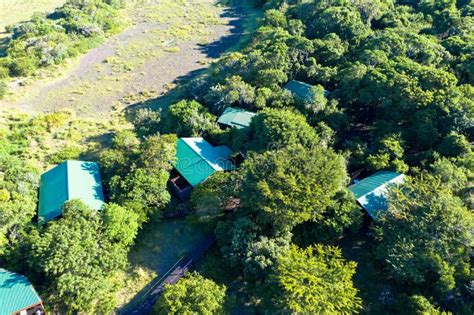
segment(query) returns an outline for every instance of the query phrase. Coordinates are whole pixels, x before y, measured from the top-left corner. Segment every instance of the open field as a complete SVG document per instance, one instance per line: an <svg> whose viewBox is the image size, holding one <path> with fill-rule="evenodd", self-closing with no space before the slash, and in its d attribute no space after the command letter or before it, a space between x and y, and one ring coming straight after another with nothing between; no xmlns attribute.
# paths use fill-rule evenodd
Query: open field
<svg viewBox="0 0 474 315"><path fill-rule="evenodd" d="M5 26L11 25L16 23L30 19L33 14L37 12L51 12L55 8L61 6L66 0L0 0L0 36L5 35L4 30Z"/></svg>
<svg viewBox="0 0 474 315"><path fill-rule="evenodd" d="M60 71L65 74L57 78L46 77L39 80L30 80L20 84L14 83L9 87L13 94L4 101L3 107L14 108L30 113L50 112L66 108L74 110L80 116L87 117L105 115L114 108L120 108L122 99L144 92L153 97L160 95L168 90L176 79L205 68L212 59L219 56L227 47L222 41L234 31L233 23L237 18L232 9L219 6L212 0L165 0L157 2L142 4L131 4L126 8L133 24L125 32L108 40L102 45L92 50Z"/></svg>

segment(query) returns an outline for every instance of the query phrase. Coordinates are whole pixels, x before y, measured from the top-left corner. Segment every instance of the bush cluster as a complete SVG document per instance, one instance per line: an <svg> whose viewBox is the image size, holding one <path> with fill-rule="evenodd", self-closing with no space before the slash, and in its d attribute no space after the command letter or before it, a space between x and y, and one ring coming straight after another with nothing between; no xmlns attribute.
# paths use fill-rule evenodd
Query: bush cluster
<svg viewBox="0 0 474 315"><path fill-rule="evenodd" d="M124 27L125 22L121 9L124 4L121 0L112 1L102 0L85 1L81 0L68 0L64 5L50 14L35 14L31 20L8 27L13 34L6 50L6 57L0 58L0 80L6 76L17 77L29 76L38 68L61 64L67 58L76 56L87 51L102 41L105 36L119 32ZM0 82L0 98L2 94L2 88Z"/></svg>

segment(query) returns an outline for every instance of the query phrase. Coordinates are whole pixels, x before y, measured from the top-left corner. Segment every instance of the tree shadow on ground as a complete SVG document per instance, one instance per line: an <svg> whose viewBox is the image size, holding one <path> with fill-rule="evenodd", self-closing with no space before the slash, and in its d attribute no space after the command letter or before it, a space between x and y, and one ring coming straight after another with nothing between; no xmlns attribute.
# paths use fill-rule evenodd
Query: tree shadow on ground
<svg viewBox="0 0 474 315"><path fill-rule="evenodd" d="M221 15L221 18L229 19L229 25L231 26L230 33L226 36L220 38L212 43L208 44L203 44L199 45L201 51L205 53L209 58L216 58L220 57L223 53L231 51L232 49L236 47L236 43L239 43L244 32L244 26L245 12L244 8L241 4L236 1L232 1L232 4L228 1L222 2L221 0L219 3L227 6Z"/></svg>
<svg viewBox="0 0 474 315"><path fill-rule="evenodd" d="M204 222L198 222L185 219L173 219L159 222L152 222L146 225L141 232L129 254L129 258L131 271L138 267L149 269L157 272L157 277L140 290L129 302L118 311L118 314L129 314L133 310L139 308L141 304L148 298L151 291L175 264L188 255L201 243L212 230L213 227Z"/></svg>
<svg viewBox="0 0 474 315"><path fill-rule="evenodd" d="M10 42L10 37L5 35L7 35L9 33L4 32L0 32L0 57L5 57L6 55L6 49L8 48L9 40ZM4 34L5 36L5 37L2 37Z"/></svg>
<svg viewBox="0 0 474 315"><path fill-rule="evenodd" d="M233 52L238 49L238 44L242 42L242 37L245 29L244 25L244 21L248 12L240 1L226 0L217 1L217 3L226 7L221 15L222 18L228 19L231 26L229 34L226 35L211 43L199 45L199 50L205 53L208 58L217 59L225 53ZM185 93L185 86L197 78L204 76L208 73L209 68L203 68L188 73L175 79L172 83L176 87L156 98L128 105L124 112L127 119L132 122L135 112L140 109L147 109L155 111L166 108L184 97Z"/></svg>

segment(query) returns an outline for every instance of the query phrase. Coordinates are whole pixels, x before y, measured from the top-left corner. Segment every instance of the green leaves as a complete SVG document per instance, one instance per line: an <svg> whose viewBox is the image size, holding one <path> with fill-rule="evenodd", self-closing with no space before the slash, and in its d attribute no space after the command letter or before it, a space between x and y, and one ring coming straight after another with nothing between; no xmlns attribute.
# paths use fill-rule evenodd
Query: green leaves
<svg viewBox="0 0 474 315"><path fill-rule="evenodd" d="M36 213L37 199L37 190L39 186L38 177L38 171L28 164L23 162L18 158L0 151L0 256L7 248L8 243L14 243L19 231L23 229L25 225L29 223Z"/></svg>
<svg viewBox="0 0 474 315"><path fill-rule="evenodd" d="M197 273L189 273L186 277L182 278L174 285L167 285L164 292L156 304L155 309L157 314L197 314L209 315L220 314L223 310L224 301L225 299L226 287L217 284L211 280L206 279Z"/></svg>
<svg viewBox="0 0 474 315"><path fill-rule="evenodd" d="M58 299L72 312L77 311L92 312L98 301L107 296L109 292L114 290L111 278L116 271L124 268L127 264L127 256L128 246L132 243L138 227L135 214L115 205L106 205L105 224L98 212L89 208L77 199L65 203L63 210L64 216L60 219L49 223L43 232L33 234L29 239L31 250L28 260L31 267L35 270L45 275L54 299ZM120 232L125 234L118 235L118 228L122 228ZM114 303L109 304L113 307Z"/></svg>
<svg viewBox="0 0 474 315"><path fill-rule="evenodd" d="M162 129L163 132L171 132L176 133L178 137L194 137L208 135L209 133L218 132L219 128L215 122L217 118L213 115L202 105L196 101L187 101L183 100L175 104L171 105L166 113L166 116L163 122L164 127Z"/></svg>
<svg viewBox="0 0 474 315"><path fill-rule="evenodd" d="M13 35L6 51L9 61L9 75L14 76L29 76L38 68L63 63L66 58L85 52L106 34L113 34L123 29L125 22L119 7L106 1L90 1L86 2L68 1L49 16L45 14L35 14L31 21L17 24L13 26Z"/></svg>
<svg viewBox="0 0 474 315"><path fill-rule="evenodd" d="M446 293L454 288L458 281L465 281L468 275L469 257L469 249L474 240L471 232L474 225L474 216L456 196L437 178L427 174L406 183L398 189L393 190L390 197L389 210L382 215L380 222L376 227L377 234L381 241L378 250L379 256L387 262L389 271L397 281L422 285L426 290L441 294Z"/></svg>
<svg viewBox="0 0 474 315"><path fill-rule="evenodd" d="M111 200L133 211L139 216L140 224L148 221L151 217L160 218L164 206L170 201L171 197L167 189L167 182L169 178L169 171L175 158L176 135L154 135L141 142L132 131L125 131L116 135L113 140L113 147L107 151L101 152L101 161L110 190Z"/></svg>
<svg viewBox="0 0 474 315"><path fill-rule="evenodd" d="M332 198L346 185L345 163L343 158L331 150L317 147L309 149L297 145L280 150L267 152L254 156L245 163L244 170L245 177L242 190L242 200L245 206L249 208L254 213L261 224L270 224L271 229L278 230L289 230L297 224L310 220L316 221L321 220L326 209L332 202Z"/></svg>
<svg viewBox="0 0 474 315"><path fill-rule="evenodd" d="M342 253L337 247L318 245L303 249L293 246L282 254L278 259L277 266L273 280L276 285L274 302L287 312L304 314L313 313L341 313L346 314L355 313L361 309L361 300L356 295L358 290L353 287L351 279L355 272L356 262L346 262L342 257Z"/></svg>
<svg viewBox="0 0 474 315"><path fill-rule="evenodd" d="M313 128L308 124L305 117L298 113L288 110L267 109L260 112L253 118L250 127L250 136L253 142L253 149L259 152L273 148L282 148L291 145L295 145L299 144L308 147L317 146L319 138L317 134Z"/></svg>

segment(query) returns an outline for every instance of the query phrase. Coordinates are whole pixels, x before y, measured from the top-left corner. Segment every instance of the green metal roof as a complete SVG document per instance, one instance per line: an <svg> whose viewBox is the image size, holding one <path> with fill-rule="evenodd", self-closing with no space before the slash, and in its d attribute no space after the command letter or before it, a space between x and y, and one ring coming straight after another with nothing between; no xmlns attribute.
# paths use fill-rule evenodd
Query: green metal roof
<svg viewBox="0 0 474 315"><path fill-rule="evenodd" d="M217 171L224 171L233 169L233 164L227 159L230 157L231 151L227 146L222 146L214 147L202 138L181 138L177 141L176 160L175 167L178 171L188 182L193 187L204 181L210 176Z"/></svg>
<svg viewBox="0 0 474 315"><path fill-rule="evenodd" d="M62 206L66 201L74 199L79 199L93 209L100 210L104 203L104 198L102 188L99 168L98 164L94 162L74 161L66 161L41 175L39 206L39 218L41 221L48 222L62 214Z"/></svg>
<svg viewBox="0 0 474 315"><path fill-rule="evenodd" d="M221 124L240 129L249 127L250 123L252 119L256 114L239 108L227 107L222 115L218 118L218 123Z"/></svg>
<svg viewBox="0 0 474 315"><path fill-rule="evenodd" d="M313 86L306 83L294 80L293 80L286 84L284 88L289 91L301 98L305 100L311 100L313 96L313 94L311 90Z"/></svg>
<svg viewBox="0 0 474 315"><path fill-rule="evenodd" d="M289 81L284 87L287 90L291 92L299 97L304 100L308 101L312 101L314 95L312 91L313 86L309 84L300 81L294 80ZM325 90L324 91L324 96L327 97L330 93L329 91Z"/></svg>
<svg viewBox="0 0 474 315"><path fill-rule="evenodd" d="M376 219L379 211L383 211L388 209L387 201L386 197L388 190L387 191L388 186L402 183L405 177L405 175L396 172L384 171L380 171L348 187L349 190L354 193L355 196L360 205L365 209L372 218Z"/></svg>
<svg viewBox="0 0 474 315"><path fill-rule="evenodd" d="M27 278L21 275L0 268L0 315L9 315L29 307L34 306L42 302L40 298Z"/></svg>

